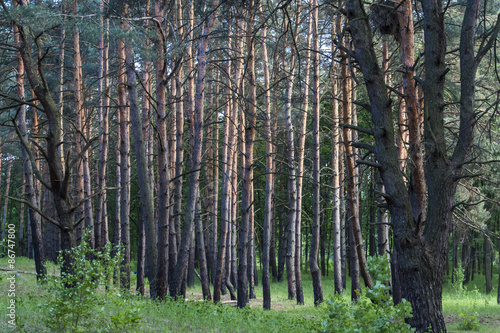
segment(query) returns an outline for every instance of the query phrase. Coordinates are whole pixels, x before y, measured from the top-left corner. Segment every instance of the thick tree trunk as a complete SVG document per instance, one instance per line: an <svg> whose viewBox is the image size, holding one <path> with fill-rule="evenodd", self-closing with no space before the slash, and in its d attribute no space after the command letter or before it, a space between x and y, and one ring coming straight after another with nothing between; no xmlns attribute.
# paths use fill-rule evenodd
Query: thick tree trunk
<svg viewBox="0 0 500 333"><path fill-rule="evenodd" d="M424 220L414 217L414 209L399 170L390 103L382 74L378 66L373 47L370 29L367 21L363 20L364 12L358 1L348 2L347 11L351 20L350 29L356 47L355 54L364 75L371 106L372 119L375 125L376 156L380 165L381 175L385 186L394 229L394 245L398 257L399 275L403 287L402 294L413 305L413 317L407 321L419 331L424 332L431 326L433 331L446 331L441 305L443 274L447 258L456 183L462 175L462 166L469 160L472 146L474 125L476 121L474 109L474 85L477 66L490 44L480 49L477 55L474 54L476 20L479 8L479 0L468 0L462 26L460 52L461 85L460 120L458 139L451 158L446 153L445 130L443 121L444 89L446 69L446 44L442 3L424 0L422 4L424 16L424 34L426 46L424 90L425 94L425 123L426 157L425 173L428 195L432 200L428 202L427 213ZM495 39L499 29L495 29L493 34Z"/></svg>
<svg viewBox="0 0 500 333"><path fill-rule="evenodd" d="M34 211L40 208L39 201L36 194L35 184L36 180L34 173L38 170L33 171L33 166L36 165L32 159L29 149L28 140L28 134L26 116L26 105L21 105L19 110L17 122L19 130L18 134L23 142L21 149L23 160L24 182L25 193L29 206L28 217L29 221L28 226L28 258L33 252L34 256L37 276L37 281L42 281L46 275L46 270L44 263L46 259L42 242L41 219L39 213ZM17 83L16 92L17 97L21 100L25 99L24 79L25 71L25 60L26 54L21 53L17 55L16 82ZM21 47L26 46L26 40L23 40L18 26L14 26L14 42ZM35 73L28 73L28 80ZM30 80L30 85L33 85L33 80Z"/></svg>
<svg viewBox="0 0 500 333"><path fill-rule="evenodd" d="M320 198L320 133L320 102L319 79L319 47L318 24L318 0L313 0L312 34L314 38L313 43L313 49L314 53L313 62L313 150L313 210L312 233L312 239L309 260L313 283L314 297L314 304L317 305L323 302L323 294L321 276L321 271L318 265L318 252L320 240L321 211Z"/></svg>
<svg viewBox="0 0 500 333"><path fill-rule="evenodd" d="M145 241L154 243L157 239L157 250L153 252L153 246L148 250L146 248L146 256L150 261L148 273L152 290L155 283L155 297L163 299L167 296L168 284L168 256L169 234L169 181L170 177L169 172L169 143L167 135L166 89L167 64L164 52L167 32L164 28L165 23L162 17L165 15L165 8L166 4L162 1L156 1L154 9L155 16L161 18L157 27L157 40L155 45L155 49L158 53L158 57L155 63L156 85L157 139L158 187L158 191L157 195L158 199L158 232L155 238L155 230L154 223L150 230L152 238ZM149 257L153 256L157 258Z"/></svg>

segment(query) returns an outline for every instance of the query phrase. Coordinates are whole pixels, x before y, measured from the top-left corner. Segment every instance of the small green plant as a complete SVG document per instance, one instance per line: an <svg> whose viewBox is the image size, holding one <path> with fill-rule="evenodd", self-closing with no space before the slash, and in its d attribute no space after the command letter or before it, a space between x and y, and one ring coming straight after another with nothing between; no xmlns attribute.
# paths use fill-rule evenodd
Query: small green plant
<svg viewBox="0 0 500 333"><path fill-rule="evenodd" d="M460 312L459 319L459 329L462 330L473 331L478 329L479 327L479 319L477 318L477 314L472 315L461 313Z"/></svg>
<svg viewBox="0 0 500 333"><path fill-rule="evenodd" d="M128 306L124 303L116 304L118 300L115 300L115 304L120 310L116 313L110 316L111 328L111 332L130 332L134 330L139 324L142 318L139 312L139 308Z"/></svg>
<svg viewBox="0 0 500 333"><path fill-rule="evenodd" d="M410 303L404 299L400 304L394 305L389 294L389 288L387 284L389 280L389 269L386 257L374 257L368 259L369 270L376 282L373 289L364 290L359 299L355 302L351 302L345 299L341 295L335 294L333 299L327 302L329 310L329 316L322 324L323 332L335 333L354 332L375 332L380 333L403 332L415 332L409 325L405 323L405 319L411 317L412 309Z"/></svg>
<svg viewBox="0 0 500 333"><path fill-rule="evenodd" d="M457 266L454 270L455 279L453 283L452 284L452 289L456 294L460 295L464 293L465 289L464 290L465 273L461 263L460 261Z"/></svg>
<svg viewBox="0 0 500 333"><path fill-rule="evenodd" d="M113 270L122 262L122 256L118 248L114 250L119 254L112 256L113 248L109 242L101 251L92 249L88 241L90 235L86 234L82 239L80 244L69 252L73 260L70 264L70 273L62 273L60 277L53 278L49 286L49 293L54 296L45 304L41 304L45 313L44 322L47 327L56 332L79 332L88 331L89 327L101 326L104 321L102 313L96 310L98 306L104 307L109 292L114 290L111 285ZM61 252L57 261L61 264L63 259Z"/></svg>

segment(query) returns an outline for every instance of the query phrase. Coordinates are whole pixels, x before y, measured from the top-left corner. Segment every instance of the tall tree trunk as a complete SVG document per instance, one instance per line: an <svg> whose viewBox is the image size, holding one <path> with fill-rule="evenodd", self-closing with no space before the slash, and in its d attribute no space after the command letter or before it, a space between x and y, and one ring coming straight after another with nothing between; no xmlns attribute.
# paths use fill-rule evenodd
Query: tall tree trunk
<svg viewBox="0 0 500 333"><path fill-rule="evenodd" d="M226 95L224 114L224 135L222 159L222 171L221 216L221 227L217 262L217 266L215 270L214 289L214 303L220 302L220 295L224 277L224 269L227 257L226 253L230 247L227 246L230 226L231 204L231 183L232 157L232 149L234 138L232 125L231 104L231 79L228 75L226 82L225 97ZM226 73L231 73L231 60L227 59ZM228 23L228 31L231 31L231 22ZM228 40L228 48L231 49L231 40Z"/></svg>
<svg viewBox="0 0 500 333"><path fill-rule="evenodd" d="M74 148L73 155L77 156L82 153L82 145L85 141L83 125L84 127L84 101L82 95L83 80L82 67L82 62L80 48L80 35L79 28L75 26L73 33L73 61L74 65L73 78L74 109L75 115L75 120L74 125L75 129L74 142ZM84 172L83 157L76 166L75 183L76 196L75 197L75 203L80 204L77 209L77 221L86 220L85 204L81 204L85 198ZM80 239L83 234L83 223L80 223L77 227L77 238ZM76 17L78 13L78 0L73 0L73 13Z"/></svg>
<svg viewBox="0 0 500 333"><path fill-rule="evenodd" d="M371 289L373 285L367 266L361 231L359 218L358 197L357 192L354 151L352 145L354 136L351 129L345 126L343 127L343 140L345 152L345 156L347 175L347 187L349 211L350 212L349 221L350 228L353 232L354 248L350 246L350 251L355 251L358 257L360 272L364 279L366 285ZM353 124L353 119L351 89L351 79L348 75L347 70L347 63L342 64L342 77L344 81L342 85L343 105L343 123L348 126Z"/></svg>
<svg viewBox="0 0 500 333"><path fill-rule="evenodd" d="M214 103L213 105L214 109L213 113L214 131L213 137L214 141L213 146L213 159L214 163L213 186L214 187L213 194L212 204L210 208L210 219L211 223L210 240L210 254L209 252L211 266L210 269L211 282L214 283L217 265L217 242L219 219L218 215L219 207L218 209L219 193L219 161L220 157L219 152L219 125L218 121L219 115L219 83L220 71L217 75L217 80L214 97Z"/></svg>
<svg viewBox="0 0 500 333"><path fill-rule="evenodd" d="M36 169L34 172L33 167L37 165L33 163L29 145L28 144L28 134L26 116L26 106L21 104L18 115L17 124L19 130L18 134L24 143L21 146L23 161L24 184L25 192L29 207L28 216L29 221L28 228L28 258L33 252L34 256L37 276L37 281L42 281L46 275L46 269L44 263L46 259L44 249L42 245L42 241L41 220L40 216L36 210L40 208L39 201L36 194L35 184L36 180L35 175ZM25 73L25 66L23 54L21 53L16 56L17 65L16 72L16 95L21 100L25 99L24 77ZM14 27L14 43L20 47L26 46L26 42L20 34L19 28L16 24Z"/></svg>
<svg viewBox="0 0 500 333"><path fill-rule="evenodd" d="M172 297L178 297L183 278L187 268L190 247L191 245L189 240L192 236L196 207L199 191L199 178L201 163L203 134L204 112L204 92L206 69L206 53L208 42L208 36L214 26L218 4L217 0L213 4L214 9L203 27L198 49L198 73L195 100L195 110L193 148L191 166L191 172L189 176L189 183L188 196L186 206L186 212L180 247L174 274L173 281L170 286L170 293Z"/></svg>
<svg viewBox="0 0 500 333"><path fill-rule="evenodd" d="M261 31L262 37L262 59L264 75L264 103L265 125L266 153L266 176L265 199L265 205L263 231L262 275L263 297L263 308L267 310L271 309L270 273L270 261L271 233L273 216L274 177L273 162L274 148L272 140L271 117L270 85L269 68L267 48L267 27L262 10L262 4L260 4L259 9L260 18L264 24Z"/></svg>
<svg viewBox="0 0 500 333"><path fill-rule="evenodd" d="M135 65L133 49L127 46L126 53L126 64L127 84L129 100L130 115L135 146L135 152L137 164L137 170L139 181L141 209L141 215L144 220L144 225L146 240L146 251L148 260L150 260L149 266L150 280L150 294L152 298L165 296L167 287L164 288L165 295L160 294L162 288L159 288L160 283L155 279L156 274L156 261L158 256L155 241L155 220L154 215L152 183L150 181L146 151L146 144L144 140L143 125L141 119L137 97ZM159 233L165 237L167 225L164 229L160 229ZM166 284L166 274L163 278Z"/></svg>
<svg viewBox="0 0 500 333"><path fill-rule="evenodd" d="M161 18L157 27L157 41L155 45L155 49L158 55L155 63L156 85L156 98L157 120L156 124L157 132L158 194L158 233L155 238L154 225L150 231L153 238L145 240L155 243L154 239L157 239L157 249L156 253L151 252L154 248L146 249L146 257L151 260L148 273L150 281L155 281L155 296L161 299L166 297L168 289L168 262L169 228L169 181L170 177L169 172L169 144L167 130L166 91L167 67L165 51L167 41L165 39L169 31L164 29L165 1L160 0L155 2L154 12L155 16ZM149 258L154 255L157 258Z"/></svg>
<svg viewBox="0 0 500 333"><path fill-rule="evenodd" d="M425 96L425 115L424 126L426 145L425 172L428 196L434 199L428 202L426 217L415 219L414 210L403 179L400 174L397 152L394 142L394 132L391 105L380 69L373 48L370 28L367 21L361 19L365 14L359 2L348 2L347 7L348 16L351 20L350 31L356 47L355 56L363 72L370 101L372 119L375 126L375 151L388 197L388 204L391 215L394 234L394 243L398 257L399 275L403 287L402 296L410 302L413 308L413 317L407 321L420 332L428 331L430 325L434 331L446 331L441 304L443 273L447 259L456 184L463 175L463 165L469 161L473 140L473 132L476 121L475 107L475 78L477 67L492 43L485 43L475 55L474 49L476 38L476 25L479 8L479 0L467 0L460 40L460 80L461 84L460 105L460 122L458 136L452 155L448 157L443 115L446 66L446 42L442 2L422 0L425 45L426 45L424 90ZM497 24L490 38L496 38L500 29L500 24Z"/></svg>
<svg viewBox="0 0 500 333"><path fill-rule="evenodd" d="M175 171L174 187L173 200L174 200L172 218L170 222L169 245L169 281L171 281L177 258L178 241L178 232L180 229L182 211L182 187L183 181L182 177L183 171L184 149L184 113L183 90L182 82L183 80L183 68L180 64L176 81L176 91L177 95L176 108L176 139L175 144L176 148ZM176 10L178 35L185 39L185 34L183 26L182 11L182 0L176 0ZM187 54L188 64L191 64L188 68L188 81L191 82L192 75L192 50L191 44L193 34L190 31L190 45L187 50ZM187 90L191 95L191 87ZM192 32L192 22L190 28Z"/></svg>
<svg viewBox="0 0 500 333"><path fill-rule="evenodd" d="M127 88L126 62L126 52L124 40L120 40L118 43L118 100L119 107L118 112L118 117L120 136L120 205L121 243L124 249L124 256L120 271L121 271L121 288L130 289L130 227L129 223L130 217L130 147L129 120L129 112L127 106L126 90ZM128 14L128 5L125 4L120 24L120 28L125 32L129 26L125 19Z"/></svg>
<svg viewBox="0 0 500 333"><path fill-rule="evenodd" d="M301 270L302 234L301 230L302 222L302 198L304 175L304 164L305 144L307 129L307 117L309 110L309 86L310 78L311 39L313 26L312 9L308 7L308 30L306 48L307 48L304 77L304 97L302 114L300 122L300 130L298 134L297 151L298 155L297 162L297 204L296 211L297 215L296 220L296 236L295 265L296 269L295 273L296 277L296 290L297 304L304 304Z"/></svg>
<svg viewBox="0 0 500 333"><path fill-rule="evenodd" d="M341 239L342 230L341 225L340 198L341 194L340 175L340 168L344 168L340 160L340 147L341 137L339 125L340 121L338 95L338 66L336 61L332 61L332 102L332 147L333 145L332 154L333 190L333 248L334 278L335 292L339 294L343 293L342 272ZM332 31L331 36L332 40L341 36L341 15L336 15L335 22L332 22ZM334 58L335 54L333 54L332 59Z"/></svg>
<svg viewBox="0 0 500 333"><path fill-rule="evenodd" d="M290 49L291 53L290 64L290 71L286 78L285 107L286 138L288 171L288 183L287 190L289 211L288 212L288 227L287 234L288 238L287 245L286 266L288 286L288 298L293 300L296 296L296 261L297 221L297 182L295 148L294 128L292 118L292 109L293 84L295 77L295 60L296 56L294 48L297 40L296 38L298 30L301 4L299 0L296 4L295 26Z"/></svg>
<svg viewBox="0 0 500 333"><path fill-rule="evenodd" d="M147 160L148 184L151 194L151 198L154 198L154 176L153 153L153 143L154 141L152 127L150 123L150 115L151 105L150 96L152 96L152 78L151 73L152 65L150 61L144 61L142 65L142 84L143 88L142 95L142 126L145 155ZM137 264L137 285L136 289L139 294L144 296L145 292L146 257L146 222L148 218L145 212L141 209L141 215L139 224L138 237ZM150 14L150 1L148 0L146 4L145 14L146 16ZM147 23L145 23L145 27L146 31L149 31L149 27ZM153 210L153 224L155 224L154 209ZM147 46L152 46L148 40Z"/></svg>
<svg viewBox="0 0 500 333"><path fill-rule="evenodd" d="M254 146L256 127L256 96L255 73L255 65L253 35L253 13L249 11L247 19L247 58L248 88L248 106L246 112L245 136L244 165L243 164L241 205L242 213L238 243L238 293L237 304L240 308L244 307L249 303L249 298L255 298L253 282L253 246L254 242L253 217L253 170ZM253 6L253 1L251 1L250 8Z"/></svg>
<svg viewBox="0 0 500 333"><path fill-rule="evenodd" d="M425 217L426 201L426 195L425 180L421 147L421 139L420 130L421 126L416 85L415 77L415 58L413 14L412 2L408 1L402 1L398 7L398 17L400 29L401 41L401 53L403 76L403 84L406 112L408 117L410 150L411 162L410 166L411 170L410 184L412 191L410 191L410 197L414 219L417 221Z"/></svg>
<svg viewBox="0 0 500 333"><path fill-rule="evenodd" d="M99 21L106 31L101 33L99 41L99 85L98 89L99 97L99 107L98 111L99 125L99 131L100 135L99 140L98 186L95 225L95 244L97 249L101 249L108 241L108 226L107 203L107 164L109 148L109 118L108 114L109 96L108 88L109 84L108 70L109 70L108 54L109 48L108 33L107 28L110 20L106 19L106 25L104 25L104 20L102 16ZM100 0L100 9L104 11L104 2Z"/></svg>
<svg viewBox="0 0 500 333"><path fill-rule="evenodd" d="M313 49L314 53L313 60L313 148L313 210L312 233L312 239L309 260L313 283L314 297L314 304L317 305L323 302L323 294L321 276L321 271L318 265L318 252L320 240L321 211L320 200L320 132L320 102L319 79L319 47L318 24L318 0L313 0L313 15L312 19L313 23L312 33L314 38L313 43Z"/></svg>

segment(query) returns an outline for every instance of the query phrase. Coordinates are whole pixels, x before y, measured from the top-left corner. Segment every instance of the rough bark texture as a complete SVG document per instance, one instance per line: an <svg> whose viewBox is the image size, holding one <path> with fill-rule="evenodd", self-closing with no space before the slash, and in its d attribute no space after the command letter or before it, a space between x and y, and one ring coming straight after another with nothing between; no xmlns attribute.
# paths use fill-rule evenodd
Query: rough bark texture
<svg viewBox="0 0 500 333"><path fill-rule="evenodd" d="M360 1L348 1L347 14L351 20L350 31L354 40L356 58L362 70L371 104L372 119L375 126L375 153L380 166L381 175L386 189L386 197L394 228L394 243L398 259L399 276L402 286L402 296L412 304L414 316L407 321L419 331L423 332L432 327L433 331L446 331L441 304L443 275L448 253L448 244L451 228L453 200L457 182L463 173L462 167L470 158L475 121L474 102L474 86L476 69L489 44L483 46L475 56L474 52L476 23L479 4L477 0L467 0L460 41L460 73L461 79L460 124L457 142L451 157L446 152L445 131L443 119L444 89L446 71L446 44L442 3L437 1L423 0L422 4L424 17L423 22L426 51L425 58L425 78L423 86L425 96L424 107L424 129L426 158L425 173L428 197L433 199L429 201L425 220L414 218L412 204L403 179L399 174L399 166L394 138L391 104L384 81L383 74L378 65L372 43L371 31Z"/></svg>
<svg viewBox="0 0 500 333"><path fill-rule="evenodd" d="M156 17L160 17L157 26L157 39L155 45L155 49L158 53L158 57L155 62L156 87L157 131L158 194L158 229L156 237L157 241L157 258L150 258L151 252L146 249L146 257L151 260L151 265L157 265L157 270L152 269L148 273L150 281L156 281L156 296L162 299L166 297L168 288L168 254L169 232L169 181L170 177L169 172L169 143L167 135L166 89L167 64L165 54L166 42L165 38L167 33L164 29L165 22L162 17L165 15L165 2L161 0L155 2L154 12ZM155 235L154 224L151 233L152 239L146 240L154 243Z"/></svg>

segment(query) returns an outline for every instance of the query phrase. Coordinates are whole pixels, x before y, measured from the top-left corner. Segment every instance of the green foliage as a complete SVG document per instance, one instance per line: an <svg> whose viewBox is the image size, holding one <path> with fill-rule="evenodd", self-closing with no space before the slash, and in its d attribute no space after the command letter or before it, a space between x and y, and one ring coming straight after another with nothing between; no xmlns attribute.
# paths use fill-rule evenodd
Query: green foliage
<svg viewBox="0 0 500 333"><path fill-rule="evenodd" d="M104 308L107 302L109 294L114 291L111 284L113 272L123 259L119 249L114 250L119 254L112 257L113 248L109 242L102 251L91 249L88 240L90 234L86 234L81 243L70 251L70 256L74 259L70 264L70 273L62 273L60 277L53 278L49 285L49 294L53 295L46 304L41 304L45 313L44 322L47 327L56 332L82 332L97 327L104 327L107 320L104 315ZM120 329L135 325L140 318L137 313L125 307L124 311L115 314L111 321L115 328ZM63 261L62 252L58 257L59 264ZM101 306L101 311L97 310Z"/></svg>
<svg viewBox="0 0 500 333"><path fill-rule="evenodd" d="M119 298L113 298L113 304L120 310L116 313L110 316L110 320L112 332L129 332L136 328L139 324L142 318L139 308L129 304L126 300ZM100 309L104 311L104 307Z"/></svg>
<svg viewBox="0 0 500 333"><path fill-rule="evenodd" d="M467 331L473 330L477 330L479 327L479 319L477 318L477 314L471 315L470 315L462 313L459 316L459 328L462 330L469 330Z"/></svg>
<svg viewBox="0 0 500 333"><path fill-rule="evenodd" d="M375 332L379 333L402 332L411 332L415 331L409 325L405 323L405 319L412 316L412 311L410 303L404 299L400 304L394 305L389 293L390 288L387 284L390 276L386 257L372 257L368 259L369 270L375 282L373 290L364 290L359 299L355 302L351 302L345 299L341 295L335 294L333 299L328 301L329 312L329 316L322 324L323 328L323 332Z"/></svg>
<svg viewBox="0 0 500 333"><path fill-rule="evenodd" d="M465 291L464 287L465 275L461 262L459 262L457 266L454 270L455 279L453 283L452 284L452 291L458 295L462 295Z"/></svg>

